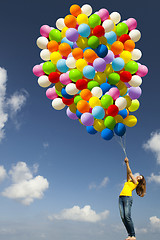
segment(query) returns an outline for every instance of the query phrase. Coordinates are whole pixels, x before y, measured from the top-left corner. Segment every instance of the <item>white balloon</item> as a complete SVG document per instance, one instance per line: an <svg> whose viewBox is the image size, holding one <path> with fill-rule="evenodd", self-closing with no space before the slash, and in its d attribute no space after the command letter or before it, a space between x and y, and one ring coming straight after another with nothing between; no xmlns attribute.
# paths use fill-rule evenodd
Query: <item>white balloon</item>
<svg viewBox="0 0 160 240"><path fill-rule="evenodd" d="M70 68L72 69L76 67L76 59L73 57L68 57L66 60L66 65Z"/></svg>
<svg viewBox="0 0 160 240"><path fill-rule="evenodd" d="M131 79L128 83L133 87L137 87L141 85L142 83L142 78L141 77L137 75L133 75Z"/></svg>
<svg viewBox="0 0 160 240"><path fill-rule="evenodd" d="M43 49L40 53L40 55L41 59L45 61L49 61L50 59L51 52L47 49Z"/></svg>
<svg viewBox="0 0 160 240"><path fill-rule="evenodd" d="M64 19L63 18L59 18L56 22L56 27L60 30L62 30L65 26Z"/></svg>
<svg viewBox="0 0 160 240"><path fill-rule="evenodd" d="M42 36L38 38L36 42L37 46L41 49L47 49L47 45L49 41L47 41L49 40L45 37Z"/></svg>
<svg viewBox="0 0 160 240"><path fill-rule="evenodd" d="M142 53L139 49L135 49L131 52L132 56L132 60L136 60L135 61L140 59L142 57Z"/></svg>
<svg viewBox="0 0 160 240"><path fill-rule="evenodd" d="M135 29L134 29L130 31L129 35L132 41L133 40L135 42L139 41L141 37L141 32L139 30Z"/></svg>
<svg viewBox="0 0 160 240"><path fill-rule="evenodd" d="M99 98L101 97L103 93L101 88L99 87L96 87L92 88L91 92L93 96L95 96Z"/></svg>
<svg viewBox="0 0 160 240"><path fill-rule="evenodd" d="M92 7L88 4L86 4L81 7L82 13L88 15L86 16L90 16L92 13Z"/></svg>
<svg viewBox="0 0 160 240"><path fill-rule="evenodd" d="M108 19L104 21L102 25L105 30L105 32L109 32L113 30L114 28L114 24L112 20Z"/></svg>
<svg viewBox="0 0 160 240"><path fill-rule="evenodd" d="M124 97L120 97L116 99L115 104L119 109L119 110L123 110L127 105L127 101Z"/></svg>
<svg viewBox="0 0 160 240"><path fill-rule="evenodd" d="M121 15L117 12L112 12L110 15L110 19L116 24L120 22L121 18Z"/></svg>
<svg viewBox="0 0 160 240"><path fill-rule="evenodd" d="M48 87L52 84L51 83L49 80L48 76L44 75L43 75L38 78L38 82L39 86L43 87L44 88Z"/></svg>
<svg viewBox="0 0 160 240"><path fill-rule="evenodd" d="M55 98L52 102L52 107L57 110L61 110L66 106L63 102L61 98Z"/></svg>
<svg viewBox="0 0 160 240"><path fill-rule="evenodd" d="M69 83L66 87L65 89L68 94L70 95L74 95L78 93L80 91L75 87L77 86L73 83Z"/></svg>

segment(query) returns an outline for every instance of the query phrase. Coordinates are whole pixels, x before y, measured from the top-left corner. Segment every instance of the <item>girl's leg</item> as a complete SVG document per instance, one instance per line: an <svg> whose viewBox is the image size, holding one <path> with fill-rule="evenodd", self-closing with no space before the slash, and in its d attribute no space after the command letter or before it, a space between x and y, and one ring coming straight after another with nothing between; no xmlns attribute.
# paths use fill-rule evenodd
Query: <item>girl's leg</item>
<svg viewBox="0 0 160 240"><path fill-rule="evenodd" d="M125 196L123 197L119 197L119 209L121 218L124 225L127 231L129 237L130 235L131 237L130 232L131 231L129 231L127 223L125 217L125 210L124 209L125 203L124 198L125 200Z"/></svg>
<svg viewBox="0 0 160 240"><path fill-rule="evenodd" d="M135 232L133 222L131 217L131 213L132 201L133 203L132 197L127 197L125 198L124 211L124 216L126 224L126 226L128 230L130 236L134 236L135 238Z"/></svg>

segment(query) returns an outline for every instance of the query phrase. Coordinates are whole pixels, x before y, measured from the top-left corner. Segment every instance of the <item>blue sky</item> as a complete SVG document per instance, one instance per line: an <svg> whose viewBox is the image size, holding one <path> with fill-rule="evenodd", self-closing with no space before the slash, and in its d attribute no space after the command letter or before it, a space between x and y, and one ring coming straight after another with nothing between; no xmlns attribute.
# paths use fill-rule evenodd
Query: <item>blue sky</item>
<svg viewBox="0 0 160 240"><path fill-rule="evenodd" d="M36 45L36 40L40 35L39 30L41 26L45 24L55 27L56 19L67 16L70 6L76 2L60 0L55 3L51 1L23 1L16 0L12 2L8 1L1 3L1 10L0 19L1 33L0 50L1 54L0 63L0 176L0 239L5 240L24 240L53 239L58 240L87 239L98 240L124 238L126 234L119 215L118 198L126 176L125 168L123 164L124 154L115 139L105 142L98 133L94 136L88 134L83 126L77 121L73 121L66 116L65 110L57 111L52 108L50 100L46 98L44 89L37 84L37 79L32 72L33 66L42 62L39 55L40 51ZM142 34L142 38L136 45L143 53L140 63L145 64L149 69L148 75L143 78L141 102L140 108L135 114L138 119L137 125L133 128L127 128L127 152L133 173L141 173L147 178L147 195L141 200L134 192L134 202L132 212L138 239L156 240L160 233L160 211L159 207L160 189L160 163L159 90L160 86L159 79L159 35L158 28L159 12L156 1L149 2L136 0L132 2L124 1L101 1L76 1L81 6L86 3L92 5L94 12L104 7L108 9L110 13L116 11L120 13L123 20L133 17L138 21L138 28ZM82 213L88 213L87 217Z"/></svg>

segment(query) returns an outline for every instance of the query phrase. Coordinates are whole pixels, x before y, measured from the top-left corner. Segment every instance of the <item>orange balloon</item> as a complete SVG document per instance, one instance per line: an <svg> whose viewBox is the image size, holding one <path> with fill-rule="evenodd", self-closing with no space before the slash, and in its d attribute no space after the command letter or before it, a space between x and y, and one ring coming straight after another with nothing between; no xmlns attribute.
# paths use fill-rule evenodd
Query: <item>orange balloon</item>
<svg viewBox="0 0 160 240"><path fill-rule="evenodd" d="M76 18L72 15L67 15L64 20L65 25L69 28L75 28L77 23L77 22Z"/></svg>
<svg viewBox="0 0 160 240"><path fill-rule="evenodd" d="M82 113L89 112L90 108L90 106L88 102L84 100L81 100L77 103L77 107L78 111Z"/></svg>
<svg viewBox="0 0 160 240"><path fill-rule="evenodd" d="M71 48L69 44L67 43L61 43L59 46L59 53L63 56L67 57L71 52Z"/></svg>
<svg viewBox="0 0 160 240"><path fill-rule="evenodd" d="M75 4L70 7L70 12L72 15L76 17L80 14L81 14L82 11L81 10L80 6Z"/></svg>
<svg viewBox="0 0 160 240"><path fill-rule="evenodd" d="M72 53L73 57L77 60L81 58L83 58L83 50L79 48L74 48L76 49L73 49Z"/></svg>
<svg viewBox="0 0 160 240"><path fill-rule="evenodd" d="M98 57L96 53L94 53L96 52L91 49L87 49L84 53L84 58L87 62L92 63L93 63L94 60Z"/></svg>
<svg viewBox="0 0 160 240"><path fill-rule="evenodd" d="M124 45L124 49L130 52L134 50L135 46L135 42L132 40L128 40L126 41L125 41Z"/></svg>
<svg viewBox="0 0 160 240"><path fill-rule="evenodd" d="M80 93L81 98L84 100L89 101L89 100L92 96L92 94L90 90L88 89L83 89Z"/></svg>
<svg viewBox="0 0 160 240"><path fill-rule="evenodd" d="M111 51L116 55L117 55L123 52L124 47L123 43L119 41L115 41L112 45L111 47Z"/></svg>
<svg viewBox="0 0 160 240"><path fill-rule="evenodd" d="M48 43L47 47L50 52L58 51L59 45L56 41L52 40Z"/></svg>

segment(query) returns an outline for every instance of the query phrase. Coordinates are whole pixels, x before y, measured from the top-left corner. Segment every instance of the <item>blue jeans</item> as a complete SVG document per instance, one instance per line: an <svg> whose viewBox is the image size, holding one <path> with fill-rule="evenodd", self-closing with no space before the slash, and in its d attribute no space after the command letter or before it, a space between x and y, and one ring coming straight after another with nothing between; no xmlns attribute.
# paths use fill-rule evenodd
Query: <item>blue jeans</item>
<svg viewBox="0 0 160 240"><path fill-rule="evenodd" d="M125 226L126 229L128 233L128 236L134 236L135 238L135 232L133 222L131 216L131 209L133 200L131 196L119 196L119 206L120 214L122 221Z"/></svg>

